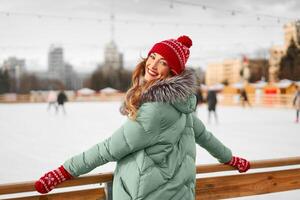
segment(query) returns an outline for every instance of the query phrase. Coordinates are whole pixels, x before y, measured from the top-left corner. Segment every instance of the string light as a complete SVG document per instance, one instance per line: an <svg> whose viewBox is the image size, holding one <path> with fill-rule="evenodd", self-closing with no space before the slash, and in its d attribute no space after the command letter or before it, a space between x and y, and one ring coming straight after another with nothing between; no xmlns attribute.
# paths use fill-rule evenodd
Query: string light
<svg viewBox="0 0 300 200"><path fill-rule="evenodd" d="M204 10L209 7L211 10L215 10L220 12L224 12L227 13L228 11L228 10L221 8L213 6L203 5L205 4L191 2L178 0L173 0L173 4L189 5L189 6L202 7L203 11ZM280 18L281 20L285 20L294 21L297 19L293 18L283 17L266 14L260 14L247 12L242 10L234 9L234 11L230 11L231 15L235 15L238 11L239 14L243 14L253 16L257 16L269 18L276 18L274 19ZM164 0L162 1L167 1L165 0Z"/></svg>
<svg viewBox="0 0 300 200"><path fill-rule="evenodd" d="M14 12L0 11L0 15L1 14L8 16L22 16L27 17L44 18L57 19L76 20L93 21L100 21L98 20L105 21L109 21L109 19L90 18L79 17L65 16L50 15L46 14L28 13Z"/></svg>
<svg viewBox="0 0 300 200"><path fill-rule="evenodd" d="M79 20L94 21L98 22L99 23L111 20L109 19L90 18L78 17L64 16L60 16L41 14L26 13L14 12L0 11L0 15L2 13L8 17L12 15L19 16L36 17L39 19L45 18L58 19L65 19L69 21ZM174 8L175 3L184 5L195 6L201 7L203 10L207 10L207 8L220 11L229 12L232 16L236 16L237 13L242 14L246 14L246 12L240 10L234 9L236 10L226 10L215 7L197 3L189 2L178 0L168 0L170 4L169 3L170 8ZM223 24L209 24L189 23L189 24L182 22L184 23L180 23L180 25L189 25L203 27L201 26L212 27L222 27L220 28L229 27L242 27L240 28L254 27L271 28L275 27L279 28L277 26L261 25L251 25L243 26L245 25ZM121 19L115 19L116 24L117 23L123 23L127 24L132 23L140 23L144 24L147 23L153 26L157 24L170 25L174 25L179 27L178 22L167 22L151 21L133 20L127 19L126 21ZM274 18L275 16L267 15L263 14L257 15L256 13L256 21L260 21L262 16L270 18ZM276 18L277 24L280 24L282 19L286 19L293 20L289 18L285 18L276 16Z"/></svg>
<svg viewBox="0 0 300 200"><path fill-rule="evenodd" d="M175 3L183 5L186 5L200 7L204 10L208 10L206 9L209 8L212 10L216 10L218 11L229 12L234 17L237 13L242 14L253 15L256 17L257 21L261 21L261 17L270 18L275 18L278 24L280 24L282 20L296 21L296 19L289 18L270 15L264 14L255 14L236 9L234 10L226 10L211 6L209 6L202 4L177 0L168 0L170 4L170 8L173 9ZM21 16L36 17L40 19L43 18L50 18L55 19L53 18L62 19L66 19L70 21L76 20L97 21L97 22L108 21L109 19L89 18L77 17L63 16L59 16L42 14L22 13L14 12L0 11L0 15L1 13L8 17L12 15L19 16ZM128 20L126 21L133 22L133 20L132 20ZM165 23L168 24L172 24L170 23ZM160 23L155 23L158 24Z"/></svg>
<svg viewBox="0 0 300 200"><path fill-rule="evenodd" d="M113 15L113 18L116 23L133 24L149 24L150 26L159 25L169 25L178 27L182 25L187 26L194 26L206 28L209 27L224 28L228 27L245 28L255 28L253 27L260 28L278 28L278 26L272 25L264 25L264 27L261 25L255 24L251 25L239 24L207 24L194 22L190 23L183 23L185 22L180 23L176 22L150 21L131 19L116 19ZM55 19L63 19L71 22L77 20L94 21L98 23L107 22L111 20L111 17L110 19L88 18L77 17L65 16L58 16L50 15L38 14L22 13L6 12L0 11L0 13L4 14L7 16L13 16L11 15L20 16L35 17L41 20L44 19L48 18ZM234 11L232 11L232 15L234 15L237 13Z"/></svg>

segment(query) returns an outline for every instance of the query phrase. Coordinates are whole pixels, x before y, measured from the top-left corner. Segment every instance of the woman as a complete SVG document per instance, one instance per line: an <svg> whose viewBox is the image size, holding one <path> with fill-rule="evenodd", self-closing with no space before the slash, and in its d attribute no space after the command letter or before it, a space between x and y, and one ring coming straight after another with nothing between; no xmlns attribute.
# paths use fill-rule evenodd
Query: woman
<svg viewBox="0 0 300 200"><path fill-rule="evenodd" d="M296 116L295 123L298 123L299 121L300 105L300 87L296 85L296 91L293 101L293 106L295 107L296 111Z"/></svg>
<svg viewBox="0 0 300 200"><path fill-rule="evenodd" d="M194 114L196 105L194 74L190 71L185 69L185 64L189 56L189 49L192 45L191 39L186 36L181 36L177 40L173 39L163 41L155 44L149 52L147 58L137 65L132 77L132 87L128 90L122 112L128 116L128 120L110 137L104 141L95 145L86 151L71 158L57 169L47 173L36 182L35 187L40 193L46 193L63 181L87 173L97 167L111 161L117 161L117 166L114 173L113 188L113 200L141 199L146 200L195 199L195 178L196 170L195 163L196 149L195 142L202 146L222 163L226 163L235 167L241 172L247 171L250 167L249 162L244 159L232 156L231 151L226 147L209 132L205 128L203 124Z"/></svg>

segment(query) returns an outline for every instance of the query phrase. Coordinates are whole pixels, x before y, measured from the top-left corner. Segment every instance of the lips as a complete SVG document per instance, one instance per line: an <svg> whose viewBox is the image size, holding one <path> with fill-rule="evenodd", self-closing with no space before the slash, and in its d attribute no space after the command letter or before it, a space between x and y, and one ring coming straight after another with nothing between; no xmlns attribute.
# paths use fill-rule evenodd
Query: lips
<svg viewBox="0 0 300 200"><path fill-rule="evenodd" d="M156 75L157 77L158 73L154 71L149 68L147 68L148 75L149 73L150 75L155 77Z"/></svg>

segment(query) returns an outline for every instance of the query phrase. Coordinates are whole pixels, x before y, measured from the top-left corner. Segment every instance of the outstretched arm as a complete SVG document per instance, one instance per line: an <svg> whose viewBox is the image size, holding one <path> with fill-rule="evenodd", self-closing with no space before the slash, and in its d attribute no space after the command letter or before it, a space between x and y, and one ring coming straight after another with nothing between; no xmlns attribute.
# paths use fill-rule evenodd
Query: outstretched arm
<svg viewBox="0 0 300 200"><path fill-rule="evenodd" d="M240 171L238 172L246 172L250 167L250 162L243 158L232 156L231 150L221 143L211 132L207 131L204 125L197 117L193 115L193 124L195 136L195 140L197 144L204 148L213 156L219 160L219 162L230 165L234 167Z"/></svg>
<svg viewBox="0 0 300 200"><path fill-rule="evenodd" d="M160 116L157 114L158 110L156 104L144 104L140 109L140 113L135 121L128 119L118 130L114 132L112 136L101 142L91 147L90 149L68 159L59 169L66 172L69 175L61 181L57 179L52 181L48 178L49 172L47 173L36 182L36 189L41 193L46 193L52 190L55 186L63 181L89 172L99 166L111 161L118 161L129 154L154 144L158 139L158 135L160 127ZM42 183L47 183L46 185Z"/></svg>
<svg viewBox="0 0 300 200"><path fill-rule="evenodd" d="M196 143L198 144L205 149L220 162L223 163L229 162L231 160L232 156L231 150L228 148L215 137L211 132L207 131L203 123L194 115L193 116L193 125Z"/></svg>
<svg viewBox="0 0 300 200"><path fill-rule="evenodd" d="M63 165L67 171L71 174L76 177L89 172L95 168L108 162L117 161L121 159L127 155L133 152L137 151L146 146L150 145L155 139L155 135L151 134L146 134L144 129L137 121L127 120L124 125L117 130L112 136L101 142L91 147L90 149L68 159Z"/></svg>

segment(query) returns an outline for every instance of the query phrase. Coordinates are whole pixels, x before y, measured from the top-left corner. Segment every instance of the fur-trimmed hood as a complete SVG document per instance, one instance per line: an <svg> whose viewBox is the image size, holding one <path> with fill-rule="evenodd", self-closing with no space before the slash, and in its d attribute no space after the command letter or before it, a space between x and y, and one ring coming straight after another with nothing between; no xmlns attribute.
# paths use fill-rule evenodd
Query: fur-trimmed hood
<svg viewBox="0 0 300 200"><path fill-rule="evenodd" d="M190 95L195 93L195 76L193 71L189 69L187 69L181 74L168 79L160 80L155 83L150 87L143 93L141 98L141 102L163 102L174 103L179 101L186 100Z"/></svg>
<svg viewBox="0 0 300 200"><path fill-rule="evenodd" d="M141 97L141 104L148 102L163 102L172 104L174 107L182 112L187 113L195 110L196 106L196 100L195 93L196 89L195 76L194 71L190 69L187 69L179 75L172 77L168 79L160 80L155 83L146 90L143 93ZM122 114L127 114L121 111L124 110L123 105L120 110Z"/></svg>

